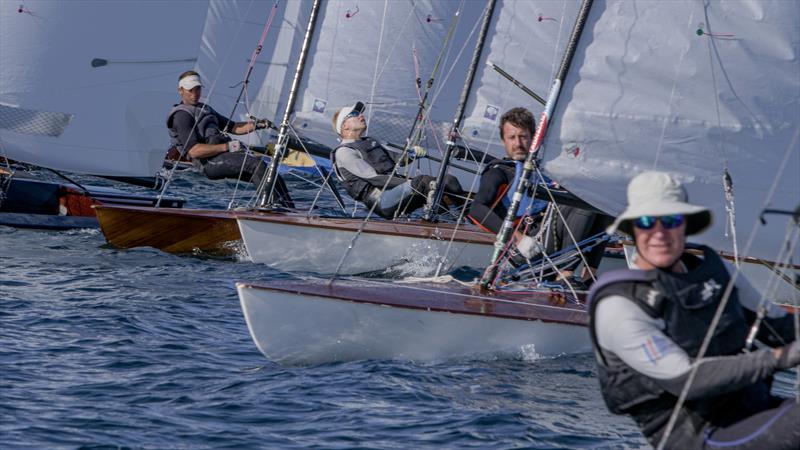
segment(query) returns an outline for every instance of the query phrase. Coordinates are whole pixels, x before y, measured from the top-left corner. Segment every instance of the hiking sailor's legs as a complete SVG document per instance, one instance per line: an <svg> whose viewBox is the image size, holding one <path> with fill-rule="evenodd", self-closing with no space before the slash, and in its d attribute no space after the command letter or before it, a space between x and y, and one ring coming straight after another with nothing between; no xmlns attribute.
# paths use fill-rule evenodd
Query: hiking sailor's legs
<svg viewBox="0 0 800 450"><path fill-rule="evenodd" d="M410 213L424 205L429 190L430 182L435 178L425 175L419 175L396 186L381 193L377 188L374 188L364 201L368 207L372 205L376 202L375 212L382 217L390 219L394 217L396 212L399 214Z"/></svg>
<svg viewBox="0 0 800 450"><path fill-rule="evenodd" d="M392 218L396 210L400 207L409 204L409 199L415 195L414 189L412 187L410 180L384 192L379 198L378 204L375 209L376 213L385 218ZM372 196L379 195L378 191L374 189Z"/></svg>
<svg viewBox="0 0 800 450"><path fill-rule="evenodd" d="M249 156L244 152L226 152L208 159L203 165L203 172L205 176L212 180L223 179L240 179L240 173L242 182L251 182L258 185L265 173L267 165L263 163L260 157ZM289 194L288 189L282 177L278 175L275 189L280 203L288 207L294 207L293 202Z"/></svg>

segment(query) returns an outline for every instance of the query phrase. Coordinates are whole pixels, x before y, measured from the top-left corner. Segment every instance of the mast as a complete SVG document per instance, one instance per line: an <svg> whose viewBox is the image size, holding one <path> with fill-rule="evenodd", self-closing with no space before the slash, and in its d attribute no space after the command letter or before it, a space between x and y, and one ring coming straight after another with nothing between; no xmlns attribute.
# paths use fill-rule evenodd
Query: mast
<svg viewBox="0 0 800 450"><path fill-rule="evenodd" d="M577 44L582 33L593 0L583 0L558 72L551 87L546 105L540 119L540 125L536 132L531 146L525 160L522 175L505 218L501 229L497 236L491 261L481 279L480 284L482 288L490 288L494 282L499 267L499 256L507 244L512 234L513 223L517 213L523 194L530 184L530 176L537 164L536 156L542 145L543 139L559 96L562 84L565 79L573 58Z"/></svg>
<svg viewBox="0 0 800 450"><path fill-rule="evenodd" d="M459 129L463 120L465 107L473 84L475 74L483 49L488 31L492 18L496 0L488 0L485 14L478 39L467 74L451 129L448 134L447 146L435 182L434 195L425 206L423 219L429 221L435 216L435 212L441 200L444 188L443 179L446 174L452 152L456 145L455 141Z"/></svg>
<svg viewBox="0 0 800 450"><path fill-rule="evenodd" d="M261 184L258 188L256 195L259 200L258 206L264 208L270 208L275 205L273 195L278 176L277 172L286 150L288 139L289 118L293 111L301 78L303 73L308 52L315 27L321 1L314 0L309 20L291 87L287 104L280 127L277 141L274 148L274 154Z"/></svg>

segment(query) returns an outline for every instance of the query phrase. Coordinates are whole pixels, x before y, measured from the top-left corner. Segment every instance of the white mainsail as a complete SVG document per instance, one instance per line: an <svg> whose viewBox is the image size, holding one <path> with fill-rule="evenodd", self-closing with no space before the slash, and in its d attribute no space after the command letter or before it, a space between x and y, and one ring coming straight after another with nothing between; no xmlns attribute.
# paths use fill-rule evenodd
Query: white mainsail
<svg viewBox="0 0 800 450"><path fill-rule="evenodd" d="M462 136L471 148L487 152L497 157L505 156L498 132L500 117L506 111L514 107L525 107L537 115L543 110L543 106L488 66L486 62L492 62L513 76L524 85L542 97L546 96L572 28L580 2L575 0L561 2L529 0L499 0L483 56L475 80L475 87L467 104L465 120L462 129Z"/></svg>
<svg viewBox="0 0 800 450"><path fill-rule="evenodd" d="M731 233L726 234L727 213L723 177L727 168L733 182L735 216L739 252L743 247L763 208L795 209L800 201L800 147L795 139L800 122L800 2L778 0L725 2L677 1L596 1L593 6L543 145L545 172L579 197L612 215L621 212L626 203L626 183L639 172L656 169L672 173L684 182L692 202L711 207L716 220L712 228L695 239L721 250L734 251ZM774 260L786 234L786 218L769 217L746 255ZM765 203L774 182L777 187L769 205Z"/></svg>
<svg viewBox="0 0 800 450"><path fill-rule="evenodd" d="M440 136L444 134L453 115L475 40L474 30L484 9L485 2L434 1L426 0L410 2L386 1L359 2L339 1L326 2L320 14L320 22L312 47L300 91L293 126L301 133L334 148L338 144L331 126L332 115L339 108L360 100L366 102L370 136L403 144L418 111L419 99L416 85L415 50L423 90L446 39L447 32L456 11L461 10L459 21L439 69L428 102L433 104L428 116ZM434 148L434 142L422 143Z"/></svg>
<svg viewBox="0 0 800 450"><path fill-rule="evenodd" d="M265 71L261 85L257 92L252 107L256 116L268 118L278 123L284 113L288 98L295 68L297 64L312 6L312 1L280 2L277 16L273 22L275 36L274 43L268 38L269 45L265 45L259 64L266 64L266 69L256 66L258 70Z"/></svg>
<svg viewBox="0 0 800 450"><path fill-rule="evenodd" d="M285 2L242 0L211 0L201 39L198 60L195 68L206 82L204 93L211 105L221 114L228 115L234 108L234 103L239 96L253 55L255 59L247 87L242 96L233 118L238 121L246 120L247 112L259 118L267 118L276 122L281 111L279 107L284 107L294 65L296 61L303 35L303 28L308 19L311 2ZM260 53L255 54L255 50L265 32Z"/></svg>
<svg viewBox="0 0 800 450"><path fill-rule="evenodd" d="M12 159L55 169L98 175L117 176L154 176L161 167L168 145L164 122L171 104L175 103L177 78L181 72L194 65L209 1L166 0L152 3L130 0L108 2L43 0L21 2L18 8L6 1L0 12L0 153Z"/></svg>

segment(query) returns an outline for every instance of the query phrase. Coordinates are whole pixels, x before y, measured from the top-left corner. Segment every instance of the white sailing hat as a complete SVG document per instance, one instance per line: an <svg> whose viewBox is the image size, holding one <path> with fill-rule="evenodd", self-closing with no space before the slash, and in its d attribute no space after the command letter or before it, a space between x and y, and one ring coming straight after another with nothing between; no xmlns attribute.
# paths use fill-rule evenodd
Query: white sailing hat
<svg viewBox="0 0 800 450"><path fill-rule="evenodd" d="M338 110L338 114L334 129L337 134L341 135L341 130L342 126L348 115L355 111L362 113L365 108L364 104L360 100L353 105L341 108Z"/></svg>
<svg viewBox="0 0 800 450"><path fill-rule="evenodd" d="M710 226L712 219L710 209L688 203L688 195L681 183L667 173L652 171L648 171L638 175L629 182L627 190L628 205L626 209L619 215L611 226L607 228L606 233L611 234L618 230L633 236L632 223L634 219L644 216L663 216L681 214L685 216L686 222L686 236L698 233Z"/></svg>
<svg viewBox="0 0 800 450"><path fill-rule="evenodd" d="M179 87L186 90L190 90L198 86L203 86L199 76L197 75L189 75L179 80Z"/></svg>

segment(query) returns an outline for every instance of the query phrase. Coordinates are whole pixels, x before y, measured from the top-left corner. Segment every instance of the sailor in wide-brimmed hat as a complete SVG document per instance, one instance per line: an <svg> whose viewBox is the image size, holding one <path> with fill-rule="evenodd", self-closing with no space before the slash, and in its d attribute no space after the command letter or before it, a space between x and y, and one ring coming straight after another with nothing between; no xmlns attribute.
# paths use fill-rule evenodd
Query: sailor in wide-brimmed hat
<svg viewBox="0 0 800 450"><path fill-rule="evenodd" d="M688 203L688 194L681 184L673 176L662 172L648 171L638 175L631 180L627 188L628 206L607 229L607 233L611 234L618 230L634 237L637 249L637 264L643 269L668 268L677 262L684 250L686 236L699 233L709 227L712 221L711 211L707 208Z"/></svg>
<svg viewBox="0 0 800 450"><path fill-rule="evenodd" d="M699 233L711 225L712 216L708 208L688 203L688 194L681 184L672 176L662 172L648 171L638 175L631 180L627 188L628 203L627 207L607 230L610 235L617 230L633 235L632 227L634 220L646 216L653 217L675 215L683 215L686 219L686 235L691 235Z"/></svg>
<svg viewBox="0 0 800 450"><path fill-rule="evenodd" d="M618 230L634 236L637 253L632 268L609 272L600 277L590 292L589 326L598 366L598 376L605 402L611 413L631 415L651 445L677 449L731 447L751 449L771 448L800 449L800 404L770 395L770 382L774 371L800 366L800 344L795 339L793 318L780 309L761 305L761 296L743 276L736 277L734 290L727 289L734 268L709 247L699 246L700 253L684 251L686 236L701 232L711 224L711 214L708 208L691 204L684 188L673 176L662 172L643 172L629 182L627 208L608 229L609 234ZM750 352L742 352L754 318L761 315L769 332L759 333L757 338L767 348ZM679 409L674 427L668 431L667 424L675 408ZM687 401L679 404L678 397L688 383ZM695 379L688 381L694 365L696 370Z"/></svg>

